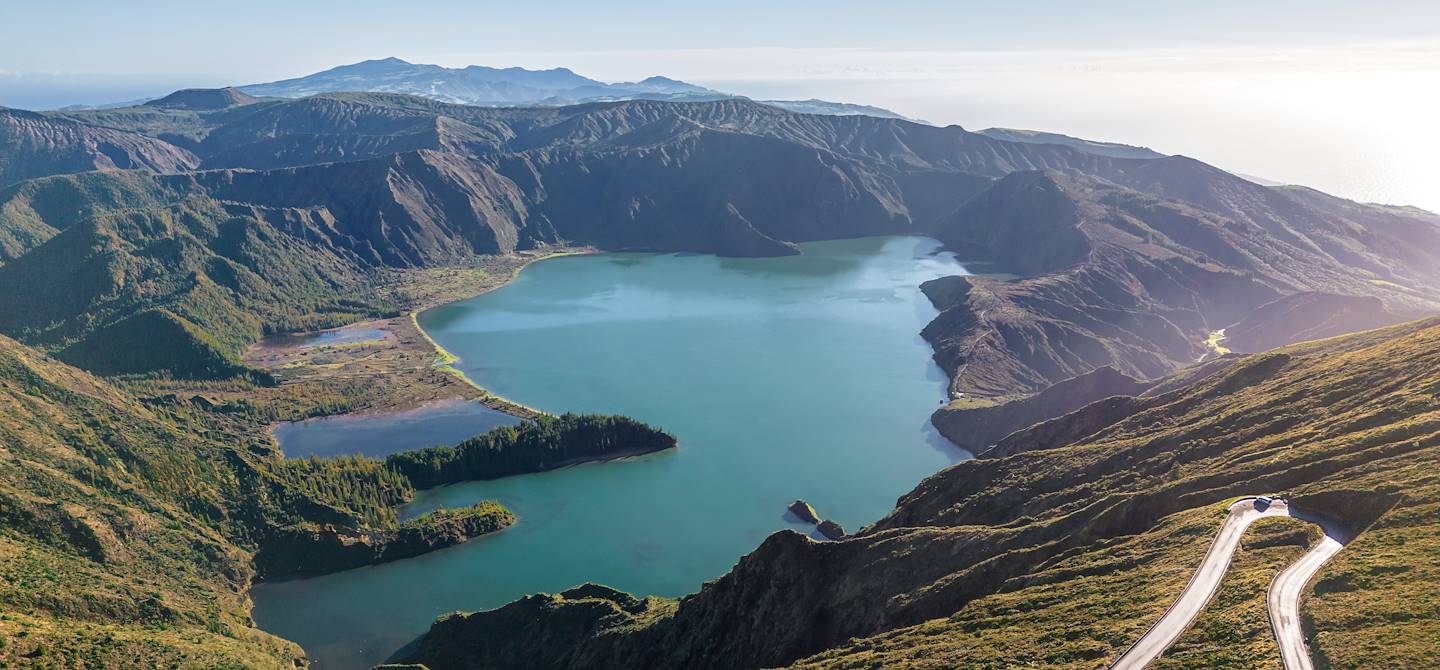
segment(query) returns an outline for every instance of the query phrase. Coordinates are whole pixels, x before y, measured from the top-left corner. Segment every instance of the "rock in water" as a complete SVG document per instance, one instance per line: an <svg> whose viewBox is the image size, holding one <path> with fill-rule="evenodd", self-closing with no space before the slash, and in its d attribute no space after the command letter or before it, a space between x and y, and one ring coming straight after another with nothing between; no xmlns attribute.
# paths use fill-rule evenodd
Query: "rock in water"
<svg viewBox="0 0 1440 670"><path fill-rule="evenodd" d="M842 526L831 520L823 520L818 525L818 529L820 533L830 540L838 540L843 538L846 534Z"/></svg>
<svg viewBox="0 0 1440 670"><path fill-rule="evenodd" d="M821 524L821 519L814 507L802 499L797 499L789 505L788 510L803 521L812 524Z"/></svg>

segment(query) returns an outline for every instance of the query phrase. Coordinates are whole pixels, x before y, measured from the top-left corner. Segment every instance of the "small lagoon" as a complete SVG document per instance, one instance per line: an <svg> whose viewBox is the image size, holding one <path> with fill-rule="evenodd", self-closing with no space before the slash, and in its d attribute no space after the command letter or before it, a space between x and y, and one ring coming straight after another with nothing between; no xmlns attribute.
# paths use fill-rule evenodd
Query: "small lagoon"
<svg viewBox="0 0 1440 670"><path fill-rule="evenodd" d="M411 410L370 415L344 415L281 423L275 427L274 434L287 458L328 457L351 455L382 457L398 452L441 445L450 446L475 435L503 426L519 424L519 419L472 401L454 400L428 404Z"/></svg>

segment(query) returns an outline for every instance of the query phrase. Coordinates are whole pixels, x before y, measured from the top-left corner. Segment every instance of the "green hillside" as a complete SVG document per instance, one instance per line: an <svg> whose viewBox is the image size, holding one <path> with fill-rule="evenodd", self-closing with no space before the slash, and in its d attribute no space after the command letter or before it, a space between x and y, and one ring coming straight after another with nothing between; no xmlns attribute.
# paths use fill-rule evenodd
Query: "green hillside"
<svg viewBox="0 0 1440 670"><path fill-rule="evenodd" d="M486 502L464 510L445 510L401 523L395 509L412 498L416 487L405 474L376 459L282 460L264 430L264 408L154 397L145 403L105 382L0 335L0 533L0 666L11 667L26 661L68 667L288 668L304 655L296 646L258 631L249 618L247 592L253 579L332 571L416 555L507 527L515 517L499 504ZM596 417L571 417L599 445L586 454L595 458L608 449L626 452L641 435L664 435L633 421ZM509 433L485 439L496 455L522 462L543 460L510 452L531 449ZM617 420L630 427L625 435L607 439L607 427Z"/></svg>

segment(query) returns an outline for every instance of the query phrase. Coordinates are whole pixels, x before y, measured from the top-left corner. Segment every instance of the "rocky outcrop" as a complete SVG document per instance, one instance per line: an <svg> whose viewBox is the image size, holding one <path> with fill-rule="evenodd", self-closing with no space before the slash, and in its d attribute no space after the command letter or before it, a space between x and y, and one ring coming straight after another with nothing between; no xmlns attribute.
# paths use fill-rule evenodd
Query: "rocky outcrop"
<svg viewBox="0 0 1440 670"><path fill-rule="evenodd" d="M442 617L433 626L434 633L420 638L412 649L402 652L398 661L420 662L434 668L488 668L511 667L555 668L604 667L605 649L610 642L631 642L607 631L613 626L628 626L642 631L644 623L673 609L673 603L656 599L641 599L605 586L586 584L557 594L532 595L495 610ZM471 634L479 629L496 633L478 645ZM663 654L665 650L655 649L655 654Z"/></svg>
<svg viewBox="0 0 1440 670"><path fill-rule="evenodd" d="M842 539L846 534L842 526L834 521L821 518L815 508L805 501L797 499L788 506L788 511L804 523L813 524L820 535L832 541Z"/></svg>
<svg viewBox="0 0 1440 670"><path fill-rule="evenodd" d="M805 523L815 524L819 524L822 519L817 512L814 507L804 500L797 499L787 507L788 511Z"/></svg>
<svg viewBox="0 0 1440 670"><path fill-rule="evenodd" d="M942 312L964 304L970 292L972 285L969 279L964 276L945 276L924 282L919 286L922 292L936 309Z"/></svg>
<svg viewBox="0 0 1440 670"><path fill-rule="evenodd" d="M462 543L470 539L506 528L516 521L513 513L496 503L486 502L461 510L440 510L421 518L407 522L394 529L372 529L358 532L348 528L332 525L305 524L278 529L261 546L254 559L257 579L268 580L296 576L312 576L408 558Z"/></svg>
<svg viewBox="0 0 1440 670"><path fill-rule="evenodd" d="M962 397L932 414L931 420L939 432L956 445L978 454L1017 430L1066 414L1101 399L1113 396L1135 396L1145 391L1151 385L1130 377L1106 365L1082 375L1058 383L1030 396L995 402L983 400L968 401Z"/></svg>

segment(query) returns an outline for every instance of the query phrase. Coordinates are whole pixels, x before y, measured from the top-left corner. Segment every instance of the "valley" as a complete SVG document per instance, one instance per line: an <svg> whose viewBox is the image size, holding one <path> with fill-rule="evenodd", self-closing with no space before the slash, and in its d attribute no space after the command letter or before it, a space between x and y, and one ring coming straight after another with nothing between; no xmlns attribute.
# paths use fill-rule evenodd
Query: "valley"
<svg viewBox="0 0 1440 670"><path fill-rule="evenodd" d="M1047 134L926 125L892 117L801 113L744 99L641 99L484 108L374 86L286 99L230 89L187 90L137 106L45 112L0 109L0 586L0 664L112 666L360 668L392 658L431 667L1099 667L1120 656L1183 588L1237 496L1282 491L1299 507L1338 518L1355 540L1320 570L1304 601L1306 645L1328 667L1424 667L1436 664L1436 490L1440 217L1422 210L1351 202L1303 188L1261 185L1189 158ZM1264 615L1267 579L1321 539L1313 529L1269 519L1251 528L1215 598L1152 667L1278 663ZM798 497L851 533L834 542L784 515Z"/></svg>

